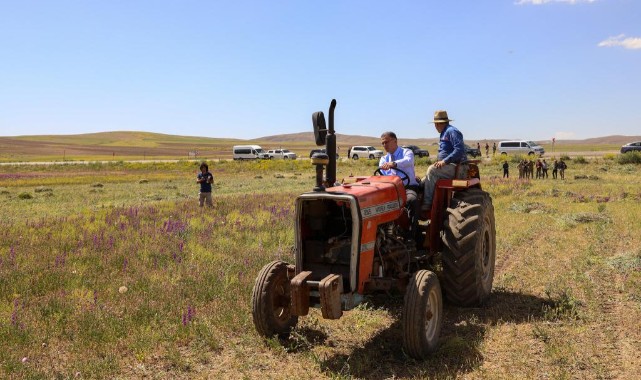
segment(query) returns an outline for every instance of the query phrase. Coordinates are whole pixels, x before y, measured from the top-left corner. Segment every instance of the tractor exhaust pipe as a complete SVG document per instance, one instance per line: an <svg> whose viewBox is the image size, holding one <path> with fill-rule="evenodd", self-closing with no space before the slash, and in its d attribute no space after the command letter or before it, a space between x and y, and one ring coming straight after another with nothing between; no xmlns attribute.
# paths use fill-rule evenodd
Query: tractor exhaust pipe
<svg viewBox="0 0 641 380"><path fill-rule="evenodd" d="M329 111L329 127L327 129L323 112L319 111L312 114L312 120L316 145L321 146L325 145L326 154L315 153L312 157L312 164L316 166L316 186L313 191L324 191L325 188L333 186L336 182L336 136L334 133L334 112L336 105L336 100L332 98ZM327 166L325 179L323 182L323 166Z"/></svg>
<svg viewBox="0 0 641 380"><path fill-rule="evenodd" d="M336 105L336 100L332 99L329 110L329 124L327 140L326 145L326 151L328 155L329 159L329 163L327 164L327 168L326 179L329 186L334 186L336 179L336 163L337 159L336 154L336 137L334 127L334 112Z"/></svg>

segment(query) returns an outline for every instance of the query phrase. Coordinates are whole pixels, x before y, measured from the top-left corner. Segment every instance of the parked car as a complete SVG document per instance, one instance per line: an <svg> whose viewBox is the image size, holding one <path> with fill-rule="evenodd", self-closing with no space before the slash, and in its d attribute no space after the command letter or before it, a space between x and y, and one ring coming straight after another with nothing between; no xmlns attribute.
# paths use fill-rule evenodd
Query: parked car
<svg viewBox="0 0 641 380"><path fill-rule="evenodd" d="M268 153L269 159L296 159L297 155L293 152L287 149L276 149L272 150L268 150L267 155Z"/></svg>
<svg viewBox="0 0 641 380"><path fill-rule="evenodd" d="M474 157L479 157L481 156L481 152L479 149L470 147L469 145L465 144L465 150L467 155Z"/></svg>
<svg viewBox="0 0 641 380"><path fill-rule="evenodd" d="M402 148L410 149L414 154L415 157L429 157L429 152L426 150L422 149L415 145L403 145Z"/></svg>
<svg viewBox="0 0 641 380"><path fill-rule="evenodd" d="M384 152L375 148L372 146L353 146L349 152L350 157L355 160L362 158L374 159L382 157L384 154Z"/></svg>
<svg viewBox="0 0 641 380"><path fill-rule="evenodd" d="M526 154L531 156L536 155L542 156L545 152L544 148L543 148L536 143L532 141L520 140L511 140L509 141L503 141L499 142L498 147L498 151L501 155L516 154Z"/></svg>
<svg viewBox="0 0 641 380"><path fill-rule="evenodd" d="M620 151L621 151L622 154L625 153L633 151L641 151L641 142L631 142L633 143L629 143L622 146Z"/></svg>
<svg viewBox="0 0 641 380"><path fill-rule="evenodd" d="M326 149L324 148L320 148L322 149L314 149L310 150L309 158L310 156L310 158L316 153L326 153ZM336 158L339 158L339 154L337 152L336 154Z"/></svg>

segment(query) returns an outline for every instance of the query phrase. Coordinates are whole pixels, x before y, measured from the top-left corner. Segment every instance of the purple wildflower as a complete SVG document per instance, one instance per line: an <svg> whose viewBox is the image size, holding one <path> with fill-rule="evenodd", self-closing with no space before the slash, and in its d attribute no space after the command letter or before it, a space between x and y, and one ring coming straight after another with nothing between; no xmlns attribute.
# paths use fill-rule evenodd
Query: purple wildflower
<svg viewBox="0 0 641 380"><path fill-rule="evenodd" d="M195 316L195 311L196 313L195 307L193 307L190 305L189 304L187 310L182 316L182 322L183 326L185 326L190 322L192 321Z"/></svg>
<svg viewBox="0 0 641 380"><path fill-rule="evenodd" d="M14 326L18 326L18 310L19 304L18 299L15 299L11 316L11 324Z"/></svg>

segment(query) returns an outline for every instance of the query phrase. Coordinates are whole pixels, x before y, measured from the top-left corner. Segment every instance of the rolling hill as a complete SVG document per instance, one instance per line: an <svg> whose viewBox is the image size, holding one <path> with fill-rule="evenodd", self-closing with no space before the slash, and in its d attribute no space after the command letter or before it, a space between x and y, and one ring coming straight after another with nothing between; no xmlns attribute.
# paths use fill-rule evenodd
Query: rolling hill
<svg viewBox="0 0 641 380"><path fill-rule="evenodd" d="M313 133L309 132L266 136L251 140L240 139L196 137L133 131L116 131L71 135L51 135L0 137L0 161L7 162L19 161L64 160L113 160L201 158L230 158L232 145L252 143L260 145L265 149L269 149L281 147L290 149L305 158L310 149L315 147ZM575 151L591 150L608 151L618 151L618 147L630 141L641 141L641 136L628 136L613 135L582 140L556 140L556 147L573 145ZM378 146L380 141L378 136L366 136L337 134L337 146L345 151L352 145L369 145ZM434 153L437 138L424 139L399 139L400 144L412 144L427 148ZM481 143L496 141L501 139L481 140ZM550 145L551 141L541 141L541 145ZM476 140L468 140L467 144L476 144Z"/></svg>

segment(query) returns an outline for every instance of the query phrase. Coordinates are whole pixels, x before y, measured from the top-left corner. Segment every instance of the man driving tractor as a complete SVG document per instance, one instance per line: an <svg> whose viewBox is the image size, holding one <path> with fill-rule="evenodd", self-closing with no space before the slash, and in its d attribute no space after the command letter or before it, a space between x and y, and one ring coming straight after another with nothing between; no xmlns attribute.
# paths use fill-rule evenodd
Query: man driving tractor
<svg viewBox="0 0 641 380"><path fill-rule="evenodd" d="M381 134L381 143L387 154L382 157L379 162L379 166L383 175L396 175L402 178L408 177L404 182L409 184L405 186L410 223L410 237L414 238L418 225L418 213L419 209L418 196L419 185L416 179L414 168L414 153L409 149L403 148L398 146L397 136L394 132L388 131Z"/></svg>

